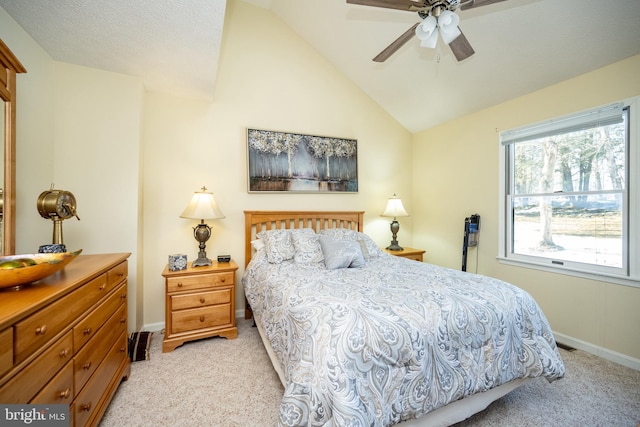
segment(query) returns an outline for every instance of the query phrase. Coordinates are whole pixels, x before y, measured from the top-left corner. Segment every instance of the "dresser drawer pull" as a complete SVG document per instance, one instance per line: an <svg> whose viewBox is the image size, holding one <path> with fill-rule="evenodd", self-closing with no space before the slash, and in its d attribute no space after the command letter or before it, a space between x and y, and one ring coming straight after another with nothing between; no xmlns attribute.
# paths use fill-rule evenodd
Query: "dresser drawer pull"
<svg viewBox="0 0 640 427"><path fill-rule="evenodd" d="M202 316L200 316L199 320L201 321L199 322L203 322L205 321L205 317L203 314Z"/></svg>
<svg viewBox="0 0 640 427"><path fill-rule="evenodd" d="M178 287L182 287L183 286L182 282L178 282L177 285Z"/></svg>
<svg viewBox="0 0 640 427"><path fill-rule="evenodd" d="M92 406L92 403L90 402L86 403L81 405L81 410L84 411L90 411Z"/></svg>
<svg viewBox="0 0 640 427"><path fill-rule="evenodd" d="M106 283L104 283L99 286L99 290L104 290L106 286Z"/></svg>
<svg viewBox="0 0 640 427"><path fill-rule="evenodd" d="M59 356L61 358L65 358L70 354L69 349L62 349L64 350L60 351Z"/></svg>
<svg viewBox="0 0 640 427"><path fill-rule="evenodd" d="M220 282L224 283L226 279L225 278L221 278L220 281Z"/></svg>
<svg viewBox="0 0 640 427"><path fill-rule="evenodd" d="M84 335L90 335L92 332L92 328L90 327L88 327L84 329L83 332Z"/></svg>
<svg viewBox="0 0 640 427"><path fill-rule="evenodd" d="M59 393L59 398L64 399L68 398L70 394L70 390L68 387L67 389Z"/></svg>
<svg viewBox="0 0 640 427"><path fill-rule="evenodd" d="M44 335L46 332L46 325L42 325L44 326L37 327L35 331L35 334L38 335Z"/></svg>
<svg viewBox="0 0 640 427"><path fill-rule="evenodd" d="M206 300L205 299L205 298L201 296L200 299L200 303L203 303L204 304Z"/></svg>
<svg viewBox="0 0 640 427"><path fill-rule="evenodd" d="M87 362L83 365L82 369L87 370L89 370L90 369L92 364L90 360L89 362Z"/></svg>
<svg viewBox="0 0 640 427"><path fill-rule="evenodd" d="M119 322L122 324L124 324L126 322L126 318L121 318Z"/></svg>
<svg viewBox="0 0 640 427"><path fill-rule="evenodd" d="M127 349L125 347L121 347L120 350L121 353L123 353L127 351Z"/></svg>
<svg viewBox="0 0 640 427"><path fill-rule="evenodd" d="M127 293L122 293L124 294L121 294L120 298L121 300L125 300L127 295L125 294Z"/></svg>
<svg viewBox="0 0 640 427"><path fill-rule="evenodd" d="M120 276L120 278L124 276L124 273L123 272L118 272L117 274L119 278Z"/></svg>

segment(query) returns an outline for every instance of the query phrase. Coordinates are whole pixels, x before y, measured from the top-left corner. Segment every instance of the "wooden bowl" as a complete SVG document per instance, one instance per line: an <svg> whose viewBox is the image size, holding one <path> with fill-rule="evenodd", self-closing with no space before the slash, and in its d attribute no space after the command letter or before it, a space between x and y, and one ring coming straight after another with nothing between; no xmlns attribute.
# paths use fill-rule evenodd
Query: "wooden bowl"
<svg viewBox="0 0 640 427"><path fill-rule="evenodd" d="M83 251L81 249L74 252L52 253L25 254L6 256L0 256L0 289L11 288L18 290L23 286L34 282L44 278L62 269L79 255Z"/></svg>

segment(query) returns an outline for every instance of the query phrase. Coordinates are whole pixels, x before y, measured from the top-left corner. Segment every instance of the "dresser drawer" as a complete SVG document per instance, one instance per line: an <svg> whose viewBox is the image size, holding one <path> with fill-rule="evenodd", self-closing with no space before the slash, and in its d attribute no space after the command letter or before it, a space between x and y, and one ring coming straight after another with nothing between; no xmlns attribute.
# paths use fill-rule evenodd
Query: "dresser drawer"
<svg viewBox="0 0 640 427"><path fill-rule="evenodd" d="M172 302L171 302L173 310L180 310L207 306L226 303L231 303L231 289L221 289L221 290L202 292L196 294L178 295L171 296Z"/></svg>
<svg viewBox="0 0 640 427"><path fill-rule="evenodd" d="M13 329L14 328L10 327L0 332L0 376L10 369L13 364Z"/></svg>
<svg viewBox="0 0 640 427"><path fill-rule="evenodd" d="M110 388L108 384L114 380L114 376L123 365L128 357L127 348L127 333L123 333L118 337L116 342L111 346L106 356L85 387L79 393L72 406L74 420L76 426L83 426L95 416L95 410L101 406L104 390ZM102 411L107 408L101 407Z"/></svg>
<svg viewBox="0 0 640 427"><path fill-rule="evenodd" d="M62 369L29 403L32 404L70 404L74 398L73 377L73 363L67 363Z"/></svg>
<svg viewBox="0 0 640 427"><path fill-rule="evenodd" d="M87 284L65 296L15 325L15 364L19 363L49 341L105 295L106 281L106 274L103 274Z"/></svg>
<svg viewBox="0 0 640 427"><path fill-rule="evenodd" d="M92 338L107 320L121 304L126 304L127 292L126 283L124 283L102 303L79 323L73 328L74 338L74 350L77 352L88 341Z"/></svg>
<svg viewBox="0 0 640 427"><path fill-rule="evenodd" d="M230 304L222 304L215 306L178 311L171 314L172 318L172 328L171 333L177 333L190 331L192 332L201 329L216 327L227 324L231 325L231 313Z"/></svg>
<svg viewBox="0 0 640 427"><path fill-rule="evenodd" d="M37 358L29 364L27 368L23 369L0 388L0 402L8 404L11 403L22 403L29 402L48 382L59 370L62 366L71 361L73 346L72 344L73 338L71 330L60 339L55 342Z"/></svg>
<svg viewBox="0 0 640 427"><path fill-rule="evenodd" d="M234 284L235 276L235 272L222 272L224 273L206 274L201 274L189 276L177 277L170 277L166 280L168 292L188 291L219 286L226 286Z"/></svg>
<svg viewBox="0 0 640 427"><path fill-rule="evenodd" d="M111 290L127 277L128 273L128 263L129 262L125 261L110 269L107 273L107 286L108 290Z"/></svg>
<svg viewBox="0 0 640 427"><path fill-rule="evenodd" d="M86 346L79 351L74 358L74 385L77 392L79 392L93 373L96 370L116 339L122 334L127 332L127 324L126 320L127 312L127 305L122 305L108 320L96 335L88 342Z"/></svg>

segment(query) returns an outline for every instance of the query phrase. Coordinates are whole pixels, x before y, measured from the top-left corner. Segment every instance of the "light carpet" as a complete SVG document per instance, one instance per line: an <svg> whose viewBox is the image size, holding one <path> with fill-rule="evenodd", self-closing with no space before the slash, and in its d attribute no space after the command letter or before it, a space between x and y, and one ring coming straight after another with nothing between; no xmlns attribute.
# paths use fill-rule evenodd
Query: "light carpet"
<svg viewBox="0 0 640 427"><path fill-rule="evenodd" d="M283 388L271 364L258 334L251 321L238 320L238 339L211 338L185 344L168 353L162 353L162 334L154 333L150 349L150 360L132 363L130 380L122 382L101 423L101 427L167 426L176 427L252 427L275 426ZM461 423L455 427L478 426L506 427L519 426L567 426L636 427L640 422L640 372L578 350L573 352L560 351L568 371L564 379L551 383L542 378L536 379L495 402L484 411Z"/></svg>

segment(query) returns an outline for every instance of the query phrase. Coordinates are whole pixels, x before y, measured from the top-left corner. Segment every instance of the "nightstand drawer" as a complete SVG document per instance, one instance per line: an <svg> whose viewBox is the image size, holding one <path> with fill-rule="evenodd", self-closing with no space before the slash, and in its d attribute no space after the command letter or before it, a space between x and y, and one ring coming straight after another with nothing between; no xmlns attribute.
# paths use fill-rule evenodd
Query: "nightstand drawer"
<svg viewBox="0 0 640 427"><path fill-rule="evenodd" d="M185 310L172 313L172 328L171 333L177 333L197 330L215 327L227 324L231 324L231 313L230 304L221 304L221 305L195 309Z"/></svg>
<svg viewBox="0 0 640 427"><path fill-rule="evenodd" d="M171 277L167 278L167 292L174 292L194 290L219 286L225 286L234 284L235 272L225 272L223 273L191 275L193 276Z"/></svg>
<svg viewBox="0 0 640 427"><path fill-rule="evenodd" d="M173 296L171 297L172 301L171 302L173 310L180 310L214 305L218 304L229 303L231 302L231 289L223 289L219 290L207 292L202 292L197 294L179 295Z"/></svg>

